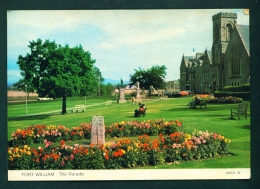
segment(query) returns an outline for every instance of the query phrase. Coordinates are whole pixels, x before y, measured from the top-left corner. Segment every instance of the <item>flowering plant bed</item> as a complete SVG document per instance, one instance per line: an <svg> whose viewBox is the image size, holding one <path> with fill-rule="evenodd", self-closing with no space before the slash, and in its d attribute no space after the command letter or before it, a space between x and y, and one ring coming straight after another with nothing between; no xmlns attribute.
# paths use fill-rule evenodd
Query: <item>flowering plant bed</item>
<svg viewBox="0 0 260 189"><path fill-rule="evenodd" d="M8 169L13 170L32 170L39 169L43 170L58 169L108 169L131 168L138 166L154 165L172 162L177 162L185 160L196 160L219 156L221 154L228 154L228 143L231 141L215 133L210 133L201 131L199 135L192 135L176 132L166 136L160 134L159 139L155 139L151 141L148 135L140 135L137 140L128 140L130 139L121 140L116 143L108 143L104 145L96 146L92 144L89 146L84 146L76 144L73 146L67 146L64 140L60 141L60 146L54 146L52 142L45 141L45 148L40 147L36 149L28 147L26 144L21 148L16 147L8 149Z"/></svg>
<svg viewBox="0 0 260 189"><path fill-rule="evenodd" d="M44 125L32 125L25 129L18 129L12 133L12 137L9 142L9 146L26 145L34 143L43 143L44 140L47 140L51 142L58 142L62 140L66 141L71 140L73 141L83 139L89 139L91 134L91 123L82 123L80 126L74 127L71 130L62 125L52 125L48 126ZM130 121L126 122L122 121L117 123L114 123L110 126L106 127L105 133L106 137L122 137L137 136L141 135L146 134L150 136L158 136L159 133L165 134L169 134L174 132L182 128L182 124L179 120L166 121L163 119L159 119L154 121L153 120L143 121Z"/></svg>
<svg viewBox="0 0 260 189"><path fill-rule="evenodd" d="M59 146L55 146L54 143L44 140L45 147L31 148L27 145L20 147L12 147L8 148L8 170L39 170L62 169L110 169L131 168L149 165L156 165L166 163L193 160L198 160L218 156L222 154L227 155L228 153L228 144L232 141L216 133L206 131L204 132L195 130L192 135L182 132L177 131L167 135L159 134L158 139L151 140L147 134L138 136L136 140L131 140L127 138L114 143L110 142L103 145L92 145L86 146L75 144L71 146L66 144L64 140L60 141Z"/></svg>
<svg viewBox="0 0 260 189"><path fill-rule="evenodd" d="M223 97L214 97L210 95L206 94L200 94L202 95L197 95L193 96L193 100L196 97L200 98L198 99L203 99L207 101L207 103L238 103L243 102L243 99L241 98L231 96Z"/></svg>
<svg viewBox="0 0 260 189"><path fill-rule="evenodd" d="M241 98L230 96L226 97L214 97L207 99L207 102L210 103L239 103L243 102L243 99Z"/></svg>

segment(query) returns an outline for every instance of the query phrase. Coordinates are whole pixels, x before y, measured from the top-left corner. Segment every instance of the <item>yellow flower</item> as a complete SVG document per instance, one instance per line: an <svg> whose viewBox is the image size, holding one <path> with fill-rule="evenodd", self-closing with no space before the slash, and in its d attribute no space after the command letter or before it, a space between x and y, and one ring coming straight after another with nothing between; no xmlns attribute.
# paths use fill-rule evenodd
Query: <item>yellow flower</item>
<svg viewBox="0 0 260 189"><path fill-rule="evenodd" d="M191 135L189 134L185 134L185 141L188 140L192 139L191 138Z"/></svg>
<svg viewBox="0 0 260 189"><path fill-rule="evenodd" d="M24 145L24 149L27 149L29 147L26 145Z"/></svg>
<svg viewBox="0 0 260 189"><path fill-rule="evenodd" d="M125 150L121 150L123 154L125 154Z"/></svg>
<svg viewBox="0 0 260 189"><path fill-rule="evenodd" d="M133 150L133 147L129 146L127 148L128 152L129 151Z"/></svg>
<svg viewBox="0 0 260 189"><path fill-rule="evenodd" d="M31 152L29 151L27 151L27 155L31 155Z"/></svg>

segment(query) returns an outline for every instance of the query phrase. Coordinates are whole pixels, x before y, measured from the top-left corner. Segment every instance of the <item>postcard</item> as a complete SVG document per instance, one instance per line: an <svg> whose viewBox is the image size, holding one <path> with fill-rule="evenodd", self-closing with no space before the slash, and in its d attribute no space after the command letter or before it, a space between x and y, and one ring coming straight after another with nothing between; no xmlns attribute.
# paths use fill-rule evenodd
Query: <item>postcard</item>
<svg viewBox="0 0 260 189"><path fill-rule="evenodd" d="M8 129L8 181L61 181L136 180L180 180L251 179L250 144L250 62L249 9L123 9L121 10L11 10L7 12L7 33Z"/></svg>

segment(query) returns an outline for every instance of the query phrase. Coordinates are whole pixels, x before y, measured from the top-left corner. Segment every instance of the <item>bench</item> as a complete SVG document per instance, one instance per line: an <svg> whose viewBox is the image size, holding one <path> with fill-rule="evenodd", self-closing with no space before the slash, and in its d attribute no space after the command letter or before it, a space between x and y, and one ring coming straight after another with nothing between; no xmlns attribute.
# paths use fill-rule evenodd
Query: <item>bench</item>
<svg viewBox="0 0 260 189"><path fill-rule="evenodd" d="M188 106L190 106L190 108L195 109L198 107L196 106L200 106L201 109L203 105L205 108L206 109L207 108L206 103L207 105L206 100L202 99L200 100L196 102L194 101L190 102Z"/></svg>
<svg viewBox="0 0 260 189"><path fill-rule="evenodd" d="M231 118L233 118L233 114L238 115L238 119L240 119L240 115L245 115L245 116L247 120L247 114L248 104L240 103L238 106L238 108L232 108L231 111Z"/></svg>
<svg viewBox="0 0 260 189"><path fill-rule="evenodd" d="M110 100L106 102L105 105L107 105L112 104L112 100Z"/></svg>
<svg viewBox="0 0 260 189"><path fill-rule="evenodd" d="M169 96L167 96L160 97L160 100L163 101L163 100L167 100L167 97Z"/></svg>
<svg viewBox="0 0 260 189"><path fill-rule="evenodd" d="M134 116L136 117L140 117L141 113L144 117L146 114L147 107L145 107L143 111L137 110L136 108Z"/></svg>
<svg viewBox="0 0 260 189"><path fill-rule="evenodd" d="M206 108L206 100L200 100L200 101L199 105L201 109L203 105L204 106L206 110L207 106Z"/></svg>
<svg viewBox="0 0 260 189"><path fill-rule="evenodd" d="M86 108L86 106L84 105L75 105L75 106L72 111L72 113L79 112L80 111L85 112Z"/></svg>
<svg viewBox="0 0 260 189"><path fill-rule="evenodd" d="M144 94L142 94L140 95L141 99L145 99L146 95Z"/></svg>

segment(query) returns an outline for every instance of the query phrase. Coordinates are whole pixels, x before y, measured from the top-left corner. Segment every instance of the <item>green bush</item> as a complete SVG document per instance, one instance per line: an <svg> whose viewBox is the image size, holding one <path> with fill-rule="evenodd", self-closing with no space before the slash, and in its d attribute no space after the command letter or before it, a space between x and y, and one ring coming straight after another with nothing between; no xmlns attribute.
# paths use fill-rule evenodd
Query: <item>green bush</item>
<svg viewBox="0 0 260 189"><path fill-rule="evenodd" d="M222 97L226 97L231 96L241 98L244 100L250 100L250 92L227 92L215 91L214 96L215 97L219 97L217 98Z"/></svg>
<svg viewBox="0 0 260 189"><path fill-rule="evenodd" d="M250 91L250 84L243 84L245 85L237 86L225 86L223 90L225 92L246 92Z"/></svg>

